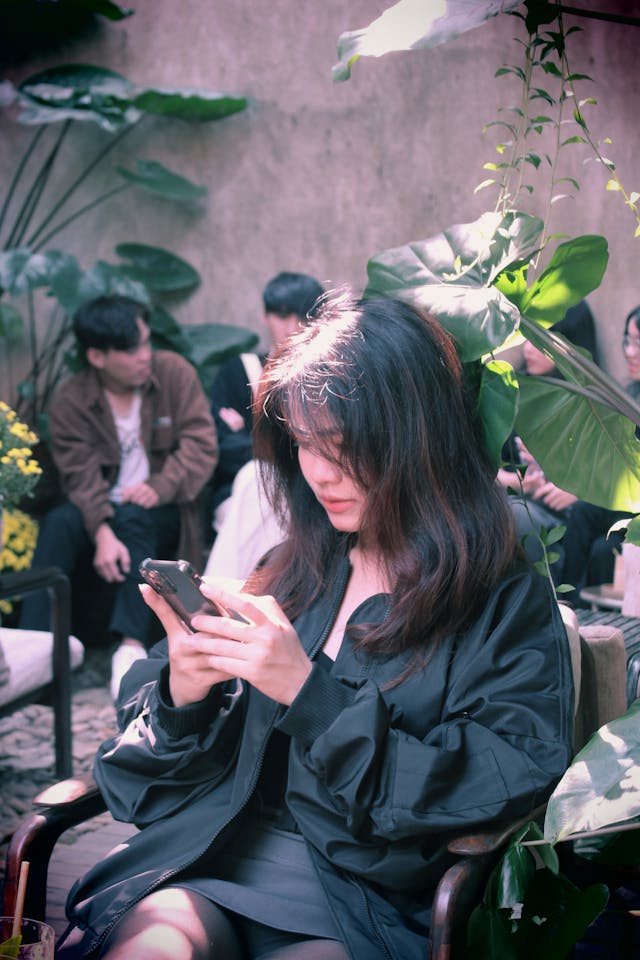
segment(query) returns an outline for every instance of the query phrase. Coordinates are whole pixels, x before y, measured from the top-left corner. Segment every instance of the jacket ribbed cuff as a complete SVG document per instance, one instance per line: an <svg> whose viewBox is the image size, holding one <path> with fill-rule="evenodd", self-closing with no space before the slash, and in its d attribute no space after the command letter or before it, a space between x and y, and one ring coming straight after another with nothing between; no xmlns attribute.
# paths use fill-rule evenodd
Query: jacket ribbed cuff
<svg viewBox="0 0 640 960"><path fill-rule="evenodd" d="M172 737L180 738L198 733L208 728L212 717L216 715L222 703L228 685L223 684L213 687L204 699L195 703L179 707L174 707L169 690L169 667L164 667L161 673L156 688L157 703L156 708L157 719L163 729Z"/></svg>
<svg viewBox="0 0 640 960"><path fill-rule="evenodd" d="M314 663L310 674L298 694L276 726L284 732L309 746L330 727L343 711L355 701L356 690L339 681L326 670Z"/></svg>

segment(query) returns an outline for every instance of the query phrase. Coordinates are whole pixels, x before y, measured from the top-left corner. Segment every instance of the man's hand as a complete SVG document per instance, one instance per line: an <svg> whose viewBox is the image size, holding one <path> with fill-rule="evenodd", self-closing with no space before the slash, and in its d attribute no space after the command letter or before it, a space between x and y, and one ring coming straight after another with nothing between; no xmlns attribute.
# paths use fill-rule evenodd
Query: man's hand
<svg viewBox="0 0 640 960"><path fill-rule="evenodd" d="M121 495L122 502L129 502L144 508L149 509L158 505L159 497L156 491L145 482L141 483L135 484L123 488Z"/></svg>
<svg viewBox="0 0 640 960"><path fill-rule="evenodd" d="M228 408L224 407L219 409L219 415L222 420L231 431L236 432L240 430L245 426L243 417L238 411L233 408Z"/></svg>
<svg viewBox="0 0 640 960"><path fill-rule="evenodd" d="M95 539L96 547L94 558L94 567L101 578L108 582L121 582L125 579L125 575L130 571L131 561L128 549L116 536L112 529L107 523L102 523L97 531Z"/></svg>

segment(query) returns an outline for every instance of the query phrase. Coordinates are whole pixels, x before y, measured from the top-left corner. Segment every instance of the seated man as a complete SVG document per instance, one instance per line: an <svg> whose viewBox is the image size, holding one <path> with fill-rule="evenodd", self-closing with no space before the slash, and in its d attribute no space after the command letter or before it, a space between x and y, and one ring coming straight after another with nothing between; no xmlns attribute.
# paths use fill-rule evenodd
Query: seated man
<svg viewBox="0 0 640 960"><path fill-rule="evenodd" d="M253 391L260 377L266 354L244 354L232 358L221 366L211 391L211 410L215 421L219 442L219 460L213 479L213 527L218 531L225 512L225 501L230 497L232 484L237 473L253 456L251 433L253 421L252 407ZM277 348L282 341L312 317L318 300L324 292L319 282L308 274L281 272L267 283L262 293L263 319L270 341L270 350Z"/></svg>
<svg viewBox="0 0 640 960"><path fill-rule="evenodd" d="M166 557L176 552L199 567L201 560L201 509L197 498L217 464L217 439L207 401L194 368L175 352L163 351L152 353L147 311L144 306L123 296L101 297L82 306L74 318L74 334L86 360L86 368L61 383L49 409L50 445L65 499L42 518L33 566L57 565L70 575L93 555L93 566L102 580L114 585L114 603L109 630L119 644L112 658L111 692L116 697L122 676L134 660L146 656L145 646L150 618L139 592L138 564L147 556ZM48 629L49 601L43 592L24 599L19 626L29 629Z"/></svg>

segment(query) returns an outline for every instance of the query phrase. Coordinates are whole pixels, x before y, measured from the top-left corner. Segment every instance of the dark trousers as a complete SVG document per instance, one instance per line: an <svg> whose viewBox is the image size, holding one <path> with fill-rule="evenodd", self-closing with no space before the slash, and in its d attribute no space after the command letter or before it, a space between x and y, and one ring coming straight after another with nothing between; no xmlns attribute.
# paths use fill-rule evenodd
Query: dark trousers
<svg viewBox="0 0 640 960"><path fill-rule="evenodd" d="M121 583L112 584L113 604L108 629L115 639L130 637L147 644L152 613L142 599L138 586L141 581L138 571L139 563L147 557L168 558L174 555L179 535L179 510L174 504L148 509L127 503L115 506L115 515L111 522L115 534L128 548L131 560L130 570ZM64 502L50 510L41 520L37 544L32 563L33 567L54 565L60 567L70 578L73 592L74 576L81 567L92 567L95 548L86 531L80 511L71 502ZM49 630L50 618L49 600L45 591L24 598L20 618L20 628Z"/></svg>
<svg viewBox="0 0 640 960"><path fill-rule="evenodd" d="M606 509L581 500L573 504L568 512L567 528L564 539L564 560L562 572L562 581L575 587L573 592L564 594L564 598L579 605L579 590L586 586L612 581L614 569L614 550L618 548L624 536L623 532L614 532L607 538L607 532L616 521L630 517L633 514Z"/></svg>

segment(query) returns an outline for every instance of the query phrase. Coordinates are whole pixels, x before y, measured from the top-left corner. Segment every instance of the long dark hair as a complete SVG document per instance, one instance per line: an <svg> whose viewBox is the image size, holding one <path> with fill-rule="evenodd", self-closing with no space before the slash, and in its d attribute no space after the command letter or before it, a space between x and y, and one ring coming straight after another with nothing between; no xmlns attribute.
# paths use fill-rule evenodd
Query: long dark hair
<svg viewBox="0 0 640 960"><path fill-rule="evenodd" d="M295 435L301 424L312 446L337 461L368 493L361 535L378 546L392 589L390 612L382 624L361 630L357 642L372 653L393 654L406 650L425 651L440 637L460 629L515 559L516 541L511 512L480 442L459 359L453 343L438 322L398 300L376 299L353 302L342 298L326 301L316 320L286 342L266 365L255 410L255 449L273 505L289 523L289 536L254 577L250 588L274 594L293 617L316 598L355 538L335 530L300 472ZM339 453L330 444L340 437Z"/></svg>

